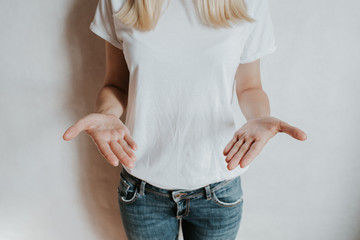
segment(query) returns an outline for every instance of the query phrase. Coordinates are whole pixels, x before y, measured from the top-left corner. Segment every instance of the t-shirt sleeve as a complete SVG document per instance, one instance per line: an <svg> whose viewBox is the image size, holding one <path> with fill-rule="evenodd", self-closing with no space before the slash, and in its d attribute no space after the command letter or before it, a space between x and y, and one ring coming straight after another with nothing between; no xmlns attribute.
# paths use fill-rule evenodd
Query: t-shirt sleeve
<svg viewBox="0 0 360 240"><path fill-rule="evenodd" d="M115 27L113 15L113 10L111 2L111 0L99 0L98 3L93 20L90 25L90 30L97 35L105 40L109 42L116 47L120 49L123 49L123 41L117 38Z"/></svg>
<svg viewBox="0 0 360 240"><path fill-rule="evenodd" d="M242 54L240 58L240 63L249 63L254 61L268 54L273 53L277 49L277 45L275 37L274 32L268 0L258 0L254 1L259 3L254 8L253 14L248 13L252 17L257 21L250 23Z"/></svg>

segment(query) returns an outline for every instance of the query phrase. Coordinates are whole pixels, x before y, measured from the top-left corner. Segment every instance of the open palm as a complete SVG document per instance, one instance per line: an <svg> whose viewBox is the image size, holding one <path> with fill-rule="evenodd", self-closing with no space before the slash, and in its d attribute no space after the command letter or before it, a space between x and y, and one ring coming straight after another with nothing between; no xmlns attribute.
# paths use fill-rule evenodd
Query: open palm
<svg viewBox="0 0 360 240"><path fill-rule="evenodd" d="M76 122L66 130L62 138L67 141L71 140L77 136L81 131L85 131L89 135L95 143L98 149L108 162L114 166L118 166L120 162L130 168L134 167L136 157L133 150L137 150L137 146L128 129L119 118L112 114L94 113L90 113Z"/></svg>
<svg viewBox="0 0 360 240"><path fill-rule="evenodd" d="M294 138L300 140L304 141L307 137L305 133L300 129L290 125L289 124L274 117L269 116L250 120L246 123L239 129L235 133L233 137L229 142L224 149L223 154L226 156L225 161L228 163L227 168L231 171L239 165L243 168L250 164L253 160L261 151L264 146L268 141L268 140L274 136L279 132L283 132L288 134Z"/></svg>

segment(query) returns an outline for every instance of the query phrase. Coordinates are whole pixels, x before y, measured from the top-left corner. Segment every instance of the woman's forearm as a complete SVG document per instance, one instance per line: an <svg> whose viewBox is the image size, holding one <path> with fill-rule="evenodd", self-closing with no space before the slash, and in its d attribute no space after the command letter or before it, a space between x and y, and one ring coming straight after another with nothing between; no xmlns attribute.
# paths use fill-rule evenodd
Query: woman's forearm
<svg viewBox="0 0 360 240"><path fill-rule="evenodd" d="M100 113L112 114L120 118L125 110L127 104L127 100L128 94L119 88L115 87L117 86L105 85L107 86L102 87L99 92L97 96L96 102L94 110L95 112Z"/></svg>
<svg viewBox="0 0 360 240"><path fill-rule="evenodd" d="M266 93L260 88L250 88L237 93L238 101L241 110L243 114L247 121L251 120L252 119L266 116L270 116L270 106L268 97Z"/></svg>

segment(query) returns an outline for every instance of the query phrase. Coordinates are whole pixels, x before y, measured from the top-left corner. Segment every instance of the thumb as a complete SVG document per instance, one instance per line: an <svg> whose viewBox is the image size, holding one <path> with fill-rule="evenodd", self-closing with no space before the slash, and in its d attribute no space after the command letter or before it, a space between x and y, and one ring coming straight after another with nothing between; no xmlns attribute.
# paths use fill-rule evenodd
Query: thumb
<svg viewBox="0 0 360 240"><path fill-rule="evenodd" d="M82 131L85 129L86 129L86 124L84 120L82 119L81 119L67 129L63 135L63 139L66 141L72 140L74 138Z"/></svg>
<svg viewBox="0 0 360 240"><path fill-rule="evenodd" d="M307 136L305 132L300 129L296 127L292 126L289 124L283 121L280 121L279 128L279 132L283 132L288 134L294 138L299 140L303 141L307 139Z"/></svg>

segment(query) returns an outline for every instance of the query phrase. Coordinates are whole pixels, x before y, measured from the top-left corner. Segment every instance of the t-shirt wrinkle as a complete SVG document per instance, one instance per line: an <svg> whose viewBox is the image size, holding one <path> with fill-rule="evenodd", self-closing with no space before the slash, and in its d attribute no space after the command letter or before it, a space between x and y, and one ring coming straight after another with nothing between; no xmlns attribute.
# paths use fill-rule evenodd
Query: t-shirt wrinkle
<svg viewBox="0 0 360 240"><path fill-rule="evenodd" d="M246 0L250 15L258 21L251 23L243 21L226 28L215 29L202 24L190 0L172 0L165 2L156 28L150 31L139 31L124 24L115 16L126 0L99 0L90 28L92 32L122 50L129 70L129 87L125 123L137 145L135 166L131 169L123 165L126 171L152 185L166 189L196 189L212 183L237 177L247 171L248 167L242 168L238 167L229 172L223 153L224 148L232 138L236 130L232 108L235 91L235 75L239 64L252 62L276 50L276 46L268 0Z"/></svg>

